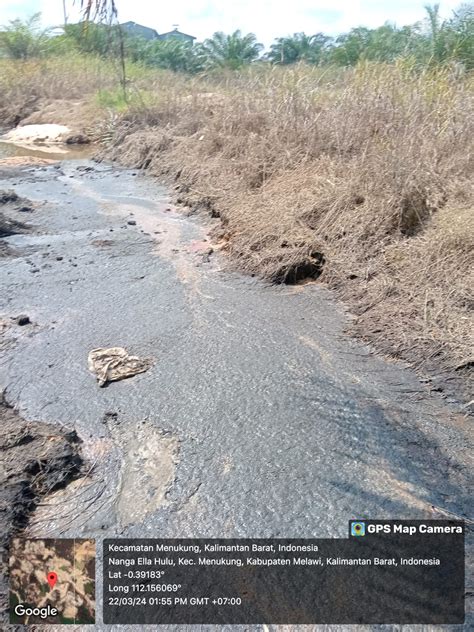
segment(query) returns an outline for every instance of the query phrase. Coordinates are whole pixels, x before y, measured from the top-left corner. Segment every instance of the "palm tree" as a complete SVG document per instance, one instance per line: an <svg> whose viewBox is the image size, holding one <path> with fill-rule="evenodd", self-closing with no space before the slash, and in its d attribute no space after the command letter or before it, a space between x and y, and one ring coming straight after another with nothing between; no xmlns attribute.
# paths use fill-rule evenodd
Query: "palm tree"
<svg viewBox="0 0 474 632"><path fill-rule="evenodd" d="M432 61L439 62L444 61L446 49L445 34L446 36L445 25L441 18L439 10L439 4L435 4L433 5L426 5L425 9L427 13L427 18L431 48Z"/></svg>
<svg viewBox="0 0 474 632"><path fill-rule="evenodd" d="M243 65L255 61L259 56L264 46L258 42L256 37L252 32L242 36L241 30L236 30L233 34L227 35L222 32L215 32L212 38L205 40L202 46L202 51L206 59L208 66L214 66L235 69L239 68Z"/></svg>
<svg viewBox="0 0 474 632"><path fill-rule="evenodd" d="M464 65L466 69L471 70L474 68L474 2L461 4L455 12L453 12L453 16L447 25L450 51L452 57L458 60Z"/></svg>
<svg viewBox="0 0 474 632"><path fill-rule="evenodd" d="M175 39L166 40L166 41L159 40L149 41L138 38L131 38L128 42L128 52L135 56L135 60L141 61L147 65L165 68L177 72L181 71L186 72L197 72L202 69L197 58L192 44Z"/></svg>
<svg viewBox="0 0 474 632"><path fill-rule="evenodd" d="M321 33L309 36L302 32L293 34L293 36L283 37L278 38L271 46L267 57L272 63L285 64L289 64L304 60L305 62L317 64L322 60L323 53L331 38L328 37Z"/></svg>
<svg viewBox="0 0 474 632"><path fill-rule="evenodd" d="M357 27L350 30L348 33L342 34L336 38L335 45L331 51L330 62L343 66L354 66L359 60L364 58L370 43L372 30L366 27Z"/></svg>

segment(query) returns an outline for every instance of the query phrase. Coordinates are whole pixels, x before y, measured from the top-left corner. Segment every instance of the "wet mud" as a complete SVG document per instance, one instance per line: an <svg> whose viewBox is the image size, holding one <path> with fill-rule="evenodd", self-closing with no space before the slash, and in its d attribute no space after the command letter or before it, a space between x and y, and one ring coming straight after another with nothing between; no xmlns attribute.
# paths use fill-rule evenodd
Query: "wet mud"
<svg viewBox="0 0 474 632"><path fill-rule="evenodd" d="M0 190L12 190L35 206L33 228L26 233L3 238L14 255L1 259L0 316L4 324L0 385L21 417L74 430L81 439L81 456L86 466L71 484L48 495L31 515L27 532L36 536L91 537L345 537L348 519L469 517L472 462L468 421L417 379L405 366L376 357L370 348L343 334L349 320L330 292L316 283L293 287L275 287L226 271L217 246L209 241L206 220L182 216L172 205L166 189L139 173L85 160L67 160L57 164L0 168ZM154 365L146 372L100 388L86 365L90 349L120 346L136 356L154 358ZM14 319L22 313L32 322L21 328Z"/></svg>

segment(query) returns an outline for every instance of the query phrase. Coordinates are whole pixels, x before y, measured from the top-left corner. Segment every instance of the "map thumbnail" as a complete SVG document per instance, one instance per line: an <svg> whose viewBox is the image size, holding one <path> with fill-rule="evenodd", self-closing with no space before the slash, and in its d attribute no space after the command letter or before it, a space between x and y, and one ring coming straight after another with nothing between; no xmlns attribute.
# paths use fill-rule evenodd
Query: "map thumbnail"
<svg viewBox="0 0 474 632"><path fill-rule="evenodd" d="M10 623L24 624L41 623L72 624L90 624L95 622L95 541L90 539L18 539L12 539L9 562L10 584Z"/></svg>

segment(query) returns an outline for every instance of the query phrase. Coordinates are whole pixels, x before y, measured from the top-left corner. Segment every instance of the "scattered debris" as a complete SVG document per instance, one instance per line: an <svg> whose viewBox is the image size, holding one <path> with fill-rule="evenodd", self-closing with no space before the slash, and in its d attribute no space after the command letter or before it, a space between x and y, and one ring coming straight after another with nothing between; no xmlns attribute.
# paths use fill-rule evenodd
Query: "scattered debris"
<svg viewBox="0 0 474 632"><path fill-rule="evenodd" d="M14 190L0 190L0 257L15 256L15 250L6 242L1 239L5 237L9 237L13 235L28 233L30 229L29 225L17 220L16 217L17 212L33 212L34 208L27 199L21 198Z"/></svg>
<svg viewBox="0 0 474 632"><path fill-rule="evenodd" d="M90 138L83 134L75 134L77 135L72 135L66 138L65 143L68 145L80 144L81 145L86 144L90 144Z"/></svg>
<svg viewBox="0 0 474 632"><path fill-rule="evenodd" d="M14 191L10 189L11 190L5 191L0 191L0 206L5 206L14 211L16 211L19 213L33 213L34 209L29 200L21 197Z"/></svg>
<svg viewBox="0 0 474 632"><path fill-rule="evenodd" d="M127 223L128 225L132 225L132 226L137 224L138 223L134 220L128 220Z"/></svg>
<svg viewBox="0 0 474 632"><path fill-rule="evenodd" d="M0 194L0 204L17 203L20 199L16 192L12 190L7 190L9 191L1 191Z"/></svg>
<svg viewBox="0 0 474 632"><path fill-rule="evenodd" d="M100 348L92 350L89 354L88 359L88 366L90 371L96 374L99 385L101 387L105 386L108 382L121 380L138 374L147 371L153 364L152 359L142 359L136 356L131 356L124 348L118 347L112 348Z"/></svg>
<svg viewBox="0 0 474 632"><path fill-rule="evenodd" d="M9 205L13 210L20 212L33 212L34 208L31 204L31 202L25 198L20 197L14 190L2 190L0 193L0 206Z"/></svg>
<svg viewBox="0 0 474 632"><path fill-rule="evenodd" d="M24 326L31 323L31 321L28 315L24 314L20 314L16 319L16 323L20 326Z"/></svg>
<svg viewBox="0 0 474 632"><path fill-rule="evenodd" d="M97 247L108 247L113 245L115 241L108 239L96 239L91 242L91 244Z"/></svg>
<svg viewBox="0 0 474 632"><path fill-rule="evenodd" d="M15 252L10 246L1 240L0 241L0 258L4 257L13 256Z"/></svg>
<svg viewBox="0 0 474 632"><path fill-rule="evenodd" d="M110 411L106 411L101 422L107 425L110 421L117 422L118 417L118 413L116 412Z"/></svg>
<svg viewBox="0 0 474 632"><path fill-rule="evenodd" d="M7 217L2 213L0 211L0 237L7 237L12 235L24 233L28 231L28 227L23 223Z"/></svg>

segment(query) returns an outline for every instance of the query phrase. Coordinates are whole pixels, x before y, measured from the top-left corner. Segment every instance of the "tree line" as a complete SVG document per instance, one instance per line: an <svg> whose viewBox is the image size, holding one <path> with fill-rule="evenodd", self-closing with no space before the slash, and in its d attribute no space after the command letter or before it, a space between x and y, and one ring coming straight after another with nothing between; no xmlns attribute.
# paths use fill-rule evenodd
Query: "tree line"
<svg viewBox="0 0 474 632"><path fill-rule="evenodd" d="M175 39L163 40L149 40L126 34L119 25L109 26L91 21L65 25L59 33L41 29L39 13L28 20L14 20L0 29L0 55L17 59L63 54L72 50L106 57L120 53L133 61L148 66L168 69L179 72L198 73L214 68L236 69L258 61L279 65L287 65L299 62L316 65L352 66L362 61L392 62L401 58L411 58L423 66L456 62L467 70L474 68L474 2L462 3L448 19L442 20L438 4L426 6L426 18L415 24L399 27L388 22L377 28L358 27L336 37L330 37L322 33L308 35L303 32L276 39L266 52L254 33L243 34L239 29L230 34L219 32L200 43L192 44Z"/></svg>

